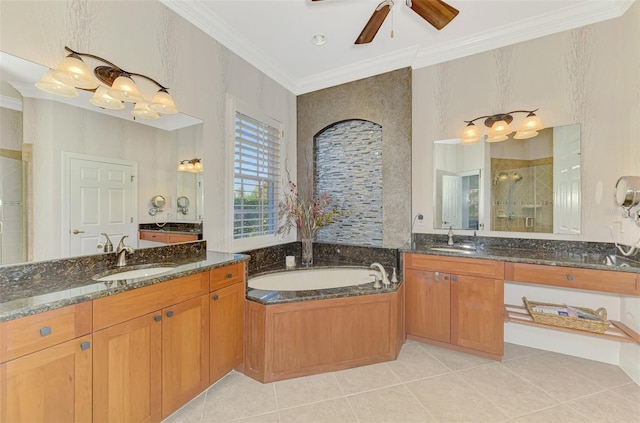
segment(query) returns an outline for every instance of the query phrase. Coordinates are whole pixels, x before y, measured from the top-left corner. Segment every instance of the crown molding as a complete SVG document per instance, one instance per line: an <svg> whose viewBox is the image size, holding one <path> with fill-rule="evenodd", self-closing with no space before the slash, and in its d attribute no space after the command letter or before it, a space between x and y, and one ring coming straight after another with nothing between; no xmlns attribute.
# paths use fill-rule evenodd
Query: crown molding
<svg viewBox="0 0 640 423"><path fill-rule="evenodd" d="M414 69L420 68L479 53L569 30L617 17L622 16L633 2L633 0L625 0L621 1L590 1L542 16L522 20L504 25L494 29L462 38L430 48L419 51L413 64Z"/></svg>
<svg viewBox="0 0 640 423"><path fill-rule="evenodd" d="M0 107L9 109L17 111L22 111L22 101L19 99L12 97L4 95L0 95Z"/></svg>
<svg viewBox="0 0 640 423"><path fill-rule="evenodd" d="M206 2L171 0L159 0L166 6L207 34L294 94L298 95L410 66L415 69L428 66L549 35L622 16L635 0L608 0L586 1L546 15L529 18L506 24L488 31L442 44L421 49L417 46L303 78L297 78L254 46L251 42L214 14L205 6Z"/></svg>
<svg viewBox="0 0 640 423"><path fill-rule="evenodd" d="M299 95L326 88L357 80L411 66L417 53L419 47L415 46L387 54L358 62L350 65L337 68L305 78L301 78L297 86L296 94Z"/></svg>
<svg viewBox="0 0 640 423"><path fill-rule="evenodd" d="M272 60L228 24L219 18L203 5L204 2L172 0L160 0L160 2L181 16L211 37L248 62L276 82L296 95L297 82L294 76Z"/></svg>

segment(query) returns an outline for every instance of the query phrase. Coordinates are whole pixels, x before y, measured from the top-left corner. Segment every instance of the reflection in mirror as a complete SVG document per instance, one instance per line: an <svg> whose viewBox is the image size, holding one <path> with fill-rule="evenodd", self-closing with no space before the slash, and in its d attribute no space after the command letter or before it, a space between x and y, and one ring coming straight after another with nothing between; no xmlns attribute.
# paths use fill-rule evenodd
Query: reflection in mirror
<svg viewBox="0 0 640 423"><path fill-rule="evenodd" d="M8 209L6 193L14 190L22 200L21 220L3 221L0 247L1 264L57 259L85 253L75 253L72 246L74 239L82 238L88 254L102 253L103 233L113 235L121 232L100 227L75 228L71 224L72 198L67 196L73 177L67 176L64 157L71 155L90 157L100 161L134 163L138 171L127 178L133 186L133 212L119 217L128 226L127 233L132 246L136 246L138 224L170 220L175 214L175 203L166 203L164 212L153 218L148 213L150 197L161 193L166 196L176 193L175 164L179 157L201 155L202 121L183 114L164 116L170 119L153 121L133 121L129 114L126 119L103 113L85 99L79 107L51 98L34 97L44 93L33 86L46 68L0 51L0 156L2 177L2 215L6 219L14 215L16 199L11 199L13 210ZM8 230L22 229L6 249L1 246L10 240ZM9 171L5 159L21 164L22 170ZM12 184L7 172L23 175ZM151 126L149 122L161 123L167 127ZM14 243L21 240L23 246Z"/></svg>
<svg viewBox="0 0 640 423"><path fill-rule="evenodd" d="M465 176L479 173L478 194L478 228L494 231L569 234L580 234L580 185L580 125L568 125L541 130L538 136L525 140L515 140L511 138L503 142L468 145L455 144L450 140L436 141L434 147L434 228L447 229L451 224L454 228L473 229L473 220L464 218L474 211L466 206L473 203L470 199L475 193L465 188Z"/></svg>
<svg viewBox="0 0 640 423"><path fill-rule="evenodd" d="M484 144L461 145L458 139L436 141L434 147L434 228L447 228L476 230L481 228L482 176Z"/></svg>
<svg viewBox="0 0 640 423"><path fill-rule="evenodd" d="M202 173L197 173L183 172L179 171L177 174L177 189L176 193L177 201L177 220L182 221L201 222L203 214L203 178Z"/></svg>

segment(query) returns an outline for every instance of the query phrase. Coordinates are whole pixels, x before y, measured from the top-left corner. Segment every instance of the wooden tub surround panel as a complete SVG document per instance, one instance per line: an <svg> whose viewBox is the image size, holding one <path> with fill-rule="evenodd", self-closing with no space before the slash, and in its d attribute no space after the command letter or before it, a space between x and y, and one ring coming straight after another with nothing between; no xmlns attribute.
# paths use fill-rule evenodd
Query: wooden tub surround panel
<svg viewBox="0 0 640 423"><path fill-rule="evenodd" d="M397 357L403 337L401 329L403 286L393 293L263 306L247 300L245 319L247 323L246 332L245 374L263 383L393 360Z"/></svg>

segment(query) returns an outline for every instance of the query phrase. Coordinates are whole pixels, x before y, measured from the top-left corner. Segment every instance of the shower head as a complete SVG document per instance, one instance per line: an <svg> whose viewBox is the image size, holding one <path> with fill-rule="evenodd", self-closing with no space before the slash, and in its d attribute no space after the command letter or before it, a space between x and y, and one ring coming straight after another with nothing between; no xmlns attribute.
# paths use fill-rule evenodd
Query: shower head
<svg viewBox="0 0 640 423"><path fill-rule="evenodd" d="M523 179L523 176L516 172L515 172L511 174L510 173L509 177L514 183L518 182Z"/></svg>

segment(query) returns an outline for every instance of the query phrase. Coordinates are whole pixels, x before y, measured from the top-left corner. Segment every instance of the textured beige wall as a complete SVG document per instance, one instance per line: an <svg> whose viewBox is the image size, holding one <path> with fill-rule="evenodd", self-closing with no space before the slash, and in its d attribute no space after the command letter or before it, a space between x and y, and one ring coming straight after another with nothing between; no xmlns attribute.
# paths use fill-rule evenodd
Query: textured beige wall
<svg viewBox="0 0 640 423"><path fill-rule="evenodd" d="M578 236L518 234L514 236L612 242L608 225L621 218L608 212L615 207L612 198L612 191L618 177L625 174L640 175L640 47L640 5L637 1L622 17L577 29L413 71L413 117L413 151L413 213L422 212L425 216L426 225L415 228L420 232L441 232L432 228L432 144L434 140L459 137L465 125L464 121L479 116L513 110L540 108L538 114L547 127L576 123L581 124L582 158L582 233ZM620 240L635 243L640 236L640 229L632 222L625 222L626 228ZM504 232L493 234L486 230L487 235L505 236Z"/></svg>
<svg viewBox="0 0 640 423"><path fill-rule="evenodd" d="M0 50L49 67L56 67L65 53L65 44L78 51L92 53L110 60L128 70L148 75L169 87L179 109L184 113L203 119L201 152L205 165L205 215L204 236L210 249L227 251L231 248L232 226L232 213L231 172L227 165L232 143L228 129L226 111L226 95L230 94L259 109L285 124L285 134L296 133L295 96L191 24L157 1L21 1L1 0L0 5ZM295 153L295 143L292 139L286 147L292 157ZM283 242L274 236L273 243ZM121 6L126 7L126 13L122 13ZM60 224L52 219L52 224Z"/></svg>
<svg viewBox="0 0 640 423"><path fill-rule="evenodd" d="M363 119L382 125L383 227L383 247L398 247L405 243L410 235L411 209L411 170L409 164L411 160L411 69L402 69L396 71L299 96L297 100L298 150L298 183L301 188L306 190L313 181L313 140L315 135L331 124L348 119Z"/></svg>

